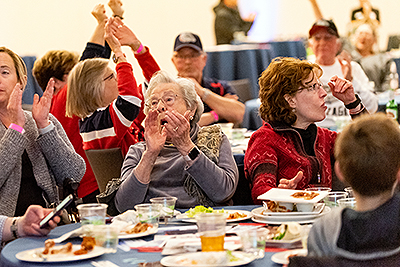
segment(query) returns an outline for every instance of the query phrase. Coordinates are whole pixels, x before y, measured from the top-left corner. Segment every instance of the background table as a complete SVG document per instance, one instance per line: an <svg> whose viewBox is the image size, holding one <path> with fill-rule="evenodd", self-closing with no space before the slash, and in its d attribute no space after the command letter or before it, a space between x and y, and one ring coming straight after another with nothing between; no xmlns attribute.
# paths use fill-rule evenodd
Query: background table
<svg viewBox="0 0 400 267"><path fill-rule="evenodd" d="M1 252L1 257L0 266L50 266L50 263L26 263L20 261L14 256L19 252L40 247L43 247L45 240L49 238L55 238L67 232L80 227L80 224L71 224L69 225L61 226L56 228L46 237L37 237L21 238L13 241L5 246ZM61 266L92 266L90 262L93 260L99 261L108 260L120 266L138 266L137 264L141 262L152 262L161 260L163 256L159 253L142 253L132 250L126 252L120 249L118 249L116 254L105 254L96 258L73 262L52 264L53 267L54 265ZM267 266L276 267L281 265L276 264L271 261L271 256L275 253L271 252L266 252L263 259L256 260L245 266L254 267L269 267ZM261 206L249 205L247 206L230 206L220 207L218 208L241 210L246 210L250 211L255 208ZM81 238L76 238L67 240L75 244L81 244ZM187 225L187 223L172 221L168 224L181 225ZM149 236L142 239L152 240L154 236ZM125 260L130 259L130 263L125 263ZM132 262L136 262L136 264L132 264ZM253 222L249 220L246 222Z"/></svg>
<svg viewBox="0 0 400 267"><path fill-rule="evenodd" d="M303 41L283 41L281 42L258 43L252 44L230 45L222 45L211 47L205 49L208 57L206 66L203 73L205 77L209 77L229 81L249 78L252 87L251 92L252 98L258 98L258 79L260 75L268 66L272 59L279 56L286 57L294 57L304 59L306 58L306 50Z"/></svg>

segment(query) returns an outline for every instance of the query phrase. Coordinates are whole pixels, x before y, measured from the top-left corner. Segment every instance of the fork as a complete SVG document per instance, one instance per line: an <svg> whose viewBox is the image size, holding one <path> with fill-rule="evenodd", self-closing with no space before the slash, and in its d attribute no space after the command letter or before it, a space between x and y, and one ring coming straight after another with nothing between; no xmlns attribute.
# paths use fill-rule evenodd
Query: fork
<svg viewBox="0 0 400 267"><path fill-rule="evenodd" d="M59 243L60 243L68 239L68 238L77 236L82 233L82 228L77 228L79 229L76 229L72 231L68 232L57 238L53 239L52 239L56 244Z"/></svg>

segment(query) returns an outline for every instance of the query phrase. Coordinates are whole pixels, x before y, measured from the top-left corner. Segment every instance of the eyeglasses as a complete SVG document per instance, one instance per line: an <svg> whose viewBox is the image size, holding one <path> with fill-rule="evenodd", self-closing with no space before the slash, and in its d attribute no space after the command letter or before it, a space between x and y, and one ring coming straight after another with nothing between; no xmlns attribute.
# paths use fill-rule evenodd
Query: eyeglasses
<svg viewBox="0 0 400 267"><path fill-rule="evenodd" d="M201 53L197 52L199 53L194 53L186 54L186 55L177 53L173 56L180 60L191 59L197 58L203 54Z"/></svg>
<svg viewBox="0 0 400 267"><path fill-rule="evenodd" d="M178 96L179 95L173 94L167 94L165 95L164 95L160 98L153 98L148 101L145 105L152 110L157 109L159 103L161 100L164 104L165 105L170 107L170 106L174 105L175 101Z"/></svg>
<svg viewBox="0 0 400 267"><path fill-rule="evenodd" d="M307 90L309 92L315 92L319 90L319 89L324 87L323 86L321 83L316 83L307 87L300 87L298 91Z"/></svg>
<svg viewBox="0 0 400 267"><path fill-rule="evenodd" d="M110 79L115 78L114 73L114 72L110 74L110 75L103 79L103 81L112 80Z"/></svg>

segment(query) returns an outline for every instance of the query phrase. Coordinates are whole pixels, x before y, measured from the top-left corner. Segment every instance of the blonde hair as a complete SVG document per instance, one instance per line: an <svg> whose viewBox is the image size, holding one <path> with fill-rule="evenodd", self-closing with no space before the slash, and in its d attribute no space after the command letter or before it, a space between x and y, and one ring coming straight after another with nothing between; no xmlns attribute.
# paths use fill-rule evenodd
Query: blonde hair
<svg viewBox="0 0 400 267"><path fill-rule="evenodd" d="M68 79L68 85L66 107L66 115L70 117L75 115L81 118L85 118L94 112L99 108L103 106L104 102L103 100L105 85L103 79L104 74L108 66L109 61L105 59L95 58L93 59L87 59L76 64L69 74Z"/></svg>
<svg viewBox="0 0 400 267"><path fill-rule="evenodd" d="M0 52L6 53L12 58L15 68L15 70L17 75L18 81L21 85L24 90L27 83L27 69L25 64L21 57L17 54L11 50L5 47L0 47Z"/></svg>

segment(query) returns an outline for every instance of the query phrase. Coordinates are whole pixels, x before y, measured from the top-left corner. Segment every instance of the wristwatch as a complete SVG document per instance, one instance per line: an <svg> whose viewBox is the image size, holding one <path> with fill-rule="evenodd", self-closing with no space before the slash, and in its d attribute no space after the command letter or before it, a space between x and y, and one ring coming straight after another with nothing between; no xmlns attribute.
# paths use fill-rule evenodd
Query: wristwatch
<svg viewBox="0 0 400 267"><path fill-rule="evenodd" d="M188 161L192 161L196 159L200 153L200 152L196 146L195 146L189 151L188 155L184 156L185 160Z"/></svg>
<svg viewBox="0 0 400 267"><path fill-rule="evenodd" d="M18 229L18 221L20 217L14 217L12 221L12 224L10 226L10 230L14 238L15 239L19 238Z"/></svg>
<svg viewBox="0 0 400 267"><path fill-rule="evenodd" d="M119 60L120 57L126 57L124 53L118 52L117 51L118 56L115 54L113 54L112 59L115 64L117 64Z"/></svg>

